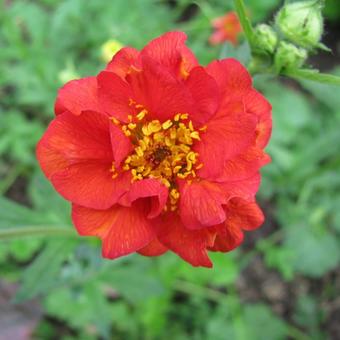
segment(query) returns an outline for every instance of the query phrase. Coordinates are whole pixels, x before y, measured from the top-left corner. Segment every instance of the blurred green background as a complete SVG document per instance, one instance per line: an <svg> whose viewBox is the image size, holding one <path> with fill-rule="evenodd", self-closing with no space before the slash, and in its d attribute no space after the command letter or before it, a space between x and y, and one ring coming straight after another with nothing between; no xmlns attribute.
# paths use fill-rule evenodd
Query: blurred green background
<svg viewBox="0 0 340 340"><path fill-rule="evenodd" d="M340 88L309 82L297 82L260 76L255 77L255 85L272 102L274 126L272 139L267 149L273 160L262 172L263 180L258 198L267 218L264 227L246 235L245 242L239 249L227 254L212 254L214 269L194 268L170 253L158 258L149 258L133 255L113 261L101 259L99 242L95 239L52 235L15 238L15 232L37 227L50 228L68 227L72 230L69 205L55 193L39 169L34 153L35 145L53 115L53 106L57 89L70 78L94 75L105 66L101 58L101 46L109 39L117 39L123 44L140 48L152 38L166 31L178 29L185 31L189 37L188 43L203 65L217 58L234 56L247 63L249 51L245 43L236 48L228 44L212 47L206 42L212 31L209 21L231 9L231 2L224 0L203 1L119 0L38 0L34 1L0 0L0 315L0 339L206 339L210 340L340 339ZM324 43L333 49L333 53L322 52L312 57L309 63L325 71L339 73L340 31L340 8L338 0L326 0L326 26ZM278 0L245 0L253 22L272 21L274 11L283 3Z"/></svg>

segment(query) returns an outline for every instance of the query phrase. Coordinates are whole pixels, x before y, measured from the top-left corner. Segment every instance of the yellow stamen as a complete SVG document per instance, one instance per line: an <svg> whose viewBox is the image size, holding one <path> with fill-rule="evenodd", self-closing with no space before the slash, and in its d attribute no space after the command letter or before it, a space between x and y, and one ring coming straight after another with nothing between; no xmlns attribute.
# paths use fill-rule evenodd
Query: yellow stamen
<svg viewBox="0 0 340 340"><path fill-rule="evenodd" d="M144 108L142 111L141 111L136 115L137 119L141 121L146 116L147 112Z"/></svg>
<svg viewBox="0 0 340 340"><path fill-rule="evenodd" d="M168 119L162 123L159 120L143 121L148 112L141 106L139 106L131 100L131 105L143 109L136 115L137 123L130 114L128 117L129 123L122 126L118 120L112 119L113 123L119 125L126 136L131 137L131 140L135 147L133 151L125 160L122 166L122 171L131 171L132 181L137 181L147 178L154 178L160 180L162 184L169 188L169 195L167 204L164 210L176 211L180 194L177 188L176 179L185 179L190 182L197 176L195 171L203 167L202 162L197 165L199 156L196 152L192 151L192 147L195 142L200 139L200 135L199 131L206 131L206 126L196 131L187 113L177 113L172 120ZM117 172L114 165L111 170L113 178L118 176Z"/></svg>
<svg viewBox="0 0 340 340"><path fill-rule="evenodd" d="M114 117L110 117L110 119L115 125L119 125L120 123L120 121Z"/></svg>
<svg viewBox="0 0 340 340"><path fill-rule="evenodd" d="M165 131L166 130L171 127L173 123L172 124L171 120L169 120L165 121L162 125L162 127Z"/></svg>

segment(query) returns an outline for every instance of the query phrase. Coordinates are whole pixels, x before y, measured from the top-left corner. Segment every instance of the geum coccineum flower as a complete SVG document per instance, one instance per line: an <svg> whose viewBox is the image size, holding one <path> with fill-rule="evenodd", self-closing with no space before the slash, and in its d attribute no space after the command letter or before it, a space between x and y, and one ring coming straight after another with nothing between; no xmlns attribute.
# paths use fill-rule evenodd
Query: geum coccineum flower
<svg viewBox="0 0 340 340"><path fill-rule="evenodd" d="M96 76L71 81L59 90L55 108L56 115L37 146L37 156L43 171L60 194L72 203L72 219L79 234L97 236L103 240L103 256L112 259L135 252L148 256L158 256L170 249L194 266L213 266L206 251L229 252L242 242L244 230L252 230L263 224L263 215L254 198L260 182L259 168L268 162L269 158L263 151L271 132L271 107L264 97L252 87L252 80L245 68L234 59L214 61L206 67L200 66L192 52L185 45L186 35L180 32L170 32L152 41L140 51L129 47L121 49L102 72Z"/></svg>
<svg viewBox="0 0 340 340"><path fill-rule="evenodd" d="M211 23L214 29L214 31L210 37L209 42L213 45L217 45L227 41L231 42L235 47L238 43L238 39L240 34L243 30L237 14L232 11L227 13L223 16L216 18Z"/></svg>

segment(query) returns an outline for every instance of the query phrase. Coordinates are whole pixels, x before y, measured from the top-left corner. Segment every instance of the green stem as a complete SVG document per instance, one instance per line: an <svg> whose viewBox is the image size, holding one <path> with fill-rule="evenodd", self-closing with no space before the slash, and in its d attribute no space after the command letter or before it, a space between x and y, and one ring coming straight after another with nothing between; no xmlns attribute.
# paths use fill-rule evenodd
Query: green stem
<svg viewBox="0 0 340 340"><path fill-rule="evenodd" d="M242 27L247 40L251 48L252 48L254 39L254 33L252 25L247 15L245 6L243 0L234 0L235 9L239 18Z"/></svg>
<svg viewBox="0 0 340 340"><path fill-rule="evenodd" d="M40 235L41 236L76 236L76 235L73 229L65 227L35 226L24 226L22 227L16 227L12 228L0 229L0 240L5 239L9 239L14 238Z"/></svg>

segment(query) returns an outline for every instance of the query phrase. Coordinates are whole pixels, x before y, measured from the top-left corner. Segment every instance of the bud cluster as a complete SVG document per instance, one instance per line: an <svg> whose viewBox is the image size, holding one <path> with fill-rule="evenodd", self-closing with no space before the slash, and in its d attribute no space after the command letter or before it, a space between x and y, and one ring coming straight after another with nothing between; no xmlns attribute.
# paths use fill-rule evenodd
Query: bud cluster
<svg viewBox="0 0 340 340"><path fill-rule="evenodd" d="M303 66L307 58L309 53L318 48L324 47L320 42L323 32L323 19L322 14L323 0L305 0L286 4L280 9L275 18L275 24L272 26L265 24L261 24L255 27L253 45L256 56L266 60L271 59L274 65L275 71L278 73L285 69L295 69Z"/></svg>

